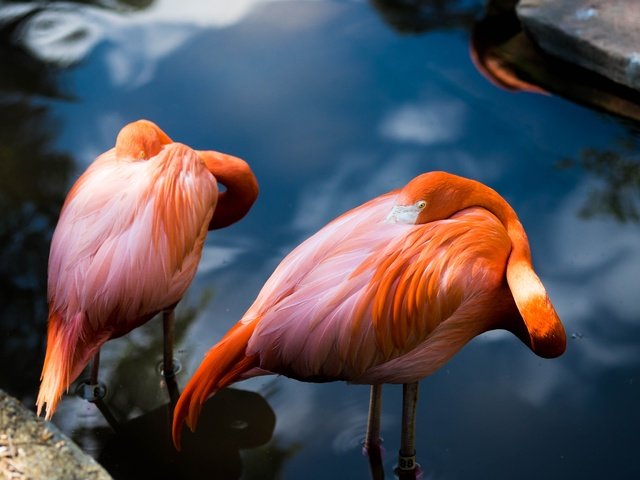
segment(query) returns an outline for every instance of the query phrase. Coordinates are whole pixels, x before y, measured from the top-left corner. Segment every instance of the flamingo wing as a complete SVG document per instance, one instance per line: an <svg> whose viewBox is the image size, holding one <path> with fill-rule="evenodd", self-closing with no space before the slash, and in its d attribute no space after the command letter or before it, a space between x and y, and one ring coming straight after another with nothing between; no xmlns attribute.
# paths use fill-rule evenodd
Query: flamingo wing
<svg viewBox="0 0 640 480"><path fill-rule="evenodd" d="M241 322L247 323L259 319L247 348L247 355L259 355L262 369L298 378L324 380L365 378L367 370L415 349L442 323L456 312L465 300L482 291L492 291L502 284L510 243L504 227L494 216L484 209L475 209L445 220L423 225L390 224L385 221L396 199L393 191L343 215L299 246L280 264Z"/></svg>
<svg viewBox="0 0 640 480"><path fill-rule="evenodd" d="M217 196L217 184L195 153L187 147L179 144L164 146L160 153L148 160L131 161L117 158L113 150L102 155L81 177L72 197L66 202L53 238L49 263L49 308L60 313L84 312L94 328L104 327L107 321L120 322L115 329L121 334L135 327L121 324L156 312L178 301L185 291L194 275L206 234L206 227L212 215Z"/></svg>

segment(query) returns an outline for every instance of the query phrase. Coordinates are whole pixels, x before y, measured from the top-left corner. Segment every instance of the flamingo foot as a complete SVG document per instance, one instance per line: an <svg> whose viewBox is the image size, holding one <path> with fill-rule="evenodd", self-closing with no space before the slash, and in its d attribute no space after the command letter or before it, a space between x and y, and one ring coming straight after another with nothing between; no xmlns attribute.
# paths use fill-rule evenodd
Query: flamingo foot
<svg viewBox="0 0 640 480"><path fill-rule="evenodd" d="M181 363L177 358L173 358L170 365L170 367L165 373L165 361L160 361L157 365L157 372L161 375L165 377L173 377L177 375L182 369Z"/></svg>
<svg viewBox="0 0 640 480"><path fill-rule="evenodd" d="M103 383L99 382L93 382L86 380L77 385L76 390L76 395L90 402L94 403L99 400L105 397L107 391L107 387Z"/></svg>

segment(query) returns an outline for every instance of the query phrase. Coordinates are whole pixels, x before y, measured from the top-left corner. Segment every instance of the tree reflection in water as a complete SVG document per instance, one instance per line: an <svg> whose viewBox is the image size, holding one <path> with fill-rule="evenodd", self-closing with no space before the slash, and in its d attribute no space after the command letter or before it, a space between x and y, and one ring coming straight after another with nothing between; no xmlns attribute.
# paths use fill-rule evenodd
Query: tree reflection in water
<svg viewBox="0 0 640 480"><path fill-rule="evenodd" d="M172 444L170 431L173 408L158 368L162 359L162 330L158 321L154 320L119 340L118 353L113 366L106 365L108 391L104 401L118 422L114 429L104 426L81 426L75 429L73 439L88 450L93 450L98 460L116 479L152 478L157 479L183 478L188 479L211 478L229 479L248 478L270 478L263 473L271 470L275 479L285 460L293 455L297 449L295 444L283 449L276 441L270 441L275 427L275 414L265 398L258 393L226 388L208 402L203 411L204 422L194 434L185 436L181 452L177 452ZM187 297L178 305L176 322L176 345L181 344L185 333L212 298L211 291L205 291L198 303L192 305ZM188 363L187 354L178 352L177 359ZM184 373L178 375L179 382L183 384L186 380ZM241 455L240 450L260 448ZM262 473L257 477L246 474L253 471Z"/></svg>
<svg viewBox="0 0 640 480"><path fill-rule="evenodd" d="M478 15L482 10L482 2L473 2L457 0L370 0L372 5L378 12L386 23L400 33L422 33L432 30L450 28L460 28L471 29Z"/></svg>
<svg viewBox="0 0 640 480"><path fill-rule="evenodd" d="M563 169L574 168L580 168L596 177L598 182L589 190L588 197L579 212L579 216L586 219L597 217L609 217L623 223L628 222L640 223L640 140L631 136L620 142L618 150L601 150L594 148L588 148L582 151L577 159L566 158L558 162L558 167Z"/></svg>
<svg viewBox="0 0 640 480"><path fill-rule="evenodd" d="M0 301L3 306L0 315L2 330L0 337L0 382L8 391L28 404L32 404L38 382L44 347L44 334L47 316L46 297L47 262L50 239L73 172L73 162L70 156L55 149L53 145L56 135L57 125L40 99L46 97L60 98L64 96L56 84L55 71L48 66L32 58L27 51L12 41L20 23L20 19L0 24L0 142ZM40 360L34 361L34 353Z"/></svg>

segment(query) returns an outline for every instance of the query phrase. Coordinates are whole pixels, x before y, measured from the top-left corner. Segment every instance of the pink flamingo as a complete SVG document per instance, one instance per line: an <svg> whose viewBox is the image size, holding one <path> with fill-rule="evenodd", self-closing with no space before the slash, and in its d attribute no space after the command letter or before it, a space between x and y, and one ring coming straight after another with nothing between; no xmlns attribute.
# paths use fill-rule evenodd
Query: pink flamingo
<svg viewBox="0 0 640 480"><path fill-rule="evenodd" d="M37 400L38 415L45 407L47 420L51 418L63 393L94 356L92 381L96 383L100 347L108 340L125 334L144 323L160 312L164 312L165 340L165 374L172 368L171 350L173 309L185 293L195 274L208 229L221 228L241 219L251 207L258 194L257 182L249 166L241 159L211 151L196 151L183 144L175 143L153 122L142 120L124 126L118 135L115 147L98 157L75 183L68 194L52 239L48 274L48 297L49 311L47 348ZM226 186L226 192L218 192L218 181Z"/></svg>
<svg viewBox="0 0 640 480"><path fill-rule="evenodd" d="M379 429L380 386L385 383L404 383L403 424L399 467L408 470L415 469L415 409L418 381L437 370L469 341L485 331L501 328L512 332L540 357L554 357L563 353L567 342L564 329L542 284L533 269L527 236L512 207L496 192L482 183L443 172L431 172L418 176L401 189L382 195L340 216L296 248L281 262L241 320L210 350L184 390L175 408L172 435L178 449L184 420L193 431L204 401L222 388L240 380L259 375L274 373L310 382L340 380L372 386L367 446L377 446Z"/></svg>

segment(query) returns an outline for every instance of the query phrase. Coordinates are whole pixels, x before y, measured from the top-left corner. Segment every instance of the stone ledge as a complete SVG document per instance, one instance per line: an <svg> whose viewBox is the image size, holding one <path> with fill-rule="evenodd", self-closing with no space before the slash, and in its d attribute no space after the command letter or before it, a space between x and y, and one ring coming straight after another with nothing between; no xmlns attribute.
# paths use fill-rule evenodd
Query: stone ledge
<svg viewBox="0 0 640 480"><path fill-rule="evenodd" d="M0 478L14 480L33 479L62 480L108 480L112 478L95 460L86 454L72 441L58 430L56 426L37 417L17 400L10 396L0 389Z"/></svg>
<svg viewBox="0 0 640 480"><path fill-rule="evenodd" d="M595 72L618 83L640 91L640 0L520 0L517 6L517 13L525 29L545 52Z"/></svg>

